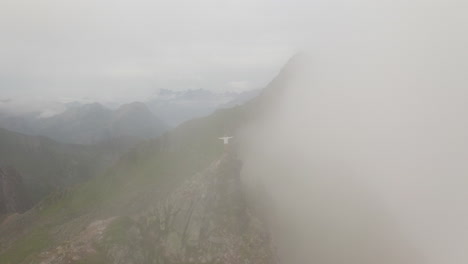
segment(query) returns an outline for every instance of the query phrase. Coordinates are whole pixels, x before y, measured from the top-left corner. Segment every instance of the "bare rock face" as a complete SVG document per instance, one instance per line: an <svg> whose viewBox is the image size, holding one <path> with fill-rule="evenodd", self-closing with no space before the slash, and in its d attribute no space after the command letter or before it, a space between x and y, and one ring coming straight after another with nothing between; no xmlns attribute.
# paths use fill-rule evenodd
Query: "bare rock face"
<svg viewBox="0 0 468 264"><path fill-rule="evenodd" d="M269 264L276 263L268 233L261 221L253 214L245 200L239 174L242 162L227 154L212 165L205 171L194 176L190 179L165 200L159 202L140 215L121 221L122 225L119 229L124 233L115 237L124 237L128 239L117 241L111 237L103 243L111 263L156 263L160 264L209 263L232 264L236 263Z"/></svg>
<svg viewBox="0 0 468 264"><path fill-rule="evenodd" d="M56 247L52 247L46 251L40 253L37 263L42 264L87 263L93 263L101 261L105 261L105 259L99 256L98 252L93 246L101 240L102 240L104 231L105 231L115 218L111 217L111 218L95 221L91 223L71 241L67 241Z"/></svg>
<svg viewBox="0 0 468 264"><path fill-rule="evenodd" d="M0 215L16 213L22 213L29 208L29 201L27 197L27 193L25 192L23 184L21 175L17 172L15 168L11 167L6 167L4 168L0 168Z"/></svg>
<svg viewBox="0 0 468 264"><path fill-rule="evenodd" d="M255 214L245 197L240 178L241 162L232 154L226 153L206 169L188 179L163 200L155 200L154 203L136 215L117 216L95 221L73 238L41 252L33 263L44 264L85 263L130 264L236 264L242 263L257 264L273 264L277 263L269 234L264 224Z"/></svg>

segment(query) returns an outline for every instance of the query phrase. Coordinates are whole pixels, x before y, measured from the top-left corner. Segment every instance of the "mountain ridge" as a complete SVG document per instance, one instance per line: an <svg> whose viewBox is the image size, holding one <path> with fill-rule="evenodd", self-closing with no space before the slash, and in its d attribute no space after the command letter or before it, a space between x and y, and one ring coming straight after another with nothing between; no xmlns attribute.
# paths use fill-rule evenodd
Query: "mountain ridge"
<svg viewBox="0 0 468 264"><path fill-rule="evenodd" d="M154 263L154 259L148 262L135 261L147 258L137 257L146 254L138 250L132 255L127 246L122 249L122 242L125 246L130 241L140 241L137 234L143 232L135 230L134 224L139 222L136 217L156 205L163 205L165 200L178 197L177 193L195 175L201 174L228 151L235 153L237 148L235 142L227 148L217 137L230 134L236 138L241 128L256 118L263 105L259 103L266 101L256 98L242 105L216 111L211 115L186 121L172 130L155 139L146 140L128 152L113 166L103 174L58 195L51 196L39 205L14 220L0 226L0 255L14 263L39 263L39 259L45 260L40 256L63 256L58 252L64 252L63 241L71 241L90 226L101 226L98 237L115 236L120 239L110 241L110 247L119 246L110 256L122 252L122 258L109 258L108 254L98 251L86 258L88 264L93 258L98 263L121 263L118 259L132 260L125 263ZM243 250L239 250L240 258L250 258L259 260L254 253L242 255ZM157 243L151 238L143 244L153 248ZM242 188L233 188L233 193L243 198ZM174 243L174 238L167 237L161 245ZM223 174L221 170L214 174L214 179L221 179ZM248 222L258 222L249 212ZM34 244L36 236L47 242ZM11 230L22 230L20 234L11 236ZM180 259L176 260L172 259L169 263L187 263ZM228 169L228 175L237 171L234 167ZM215 191L220 195L229 193L228 188L221 192ZM190 201L183 199L180 210ZM79 263L79 259L74 261L71 255L70 263ZM179 228L175 231L184 233L183 229ZM270 244L265 242L263 245L269 248ZM187 256L177 253L173 256ZM251 239L256 237L253 231ZM227 219L235 220L230 215ZM24 226L25 222L33 224ZM283 78L277 76L277 81ZM233 258L231 263L237 263ZM259 226L263 226L260 220ZM27 250L27 254L21 253Z"/></svg>
<svg viewBox="0 0 468 264"><path fill-rule="evenodd" d="M19 132L24 134L45 136L64 143L83 144L94 144L118 138L125 139L133 138L134 141L160 136L166 129L166 125L159 119L142 103L135 102L133 103L125 104L115 110L109 109L99 103L94 103L71 106L61 113L48 117L20 116L16 117L12 116L7 116L0 120L0 126L15 132Z"/></svg>

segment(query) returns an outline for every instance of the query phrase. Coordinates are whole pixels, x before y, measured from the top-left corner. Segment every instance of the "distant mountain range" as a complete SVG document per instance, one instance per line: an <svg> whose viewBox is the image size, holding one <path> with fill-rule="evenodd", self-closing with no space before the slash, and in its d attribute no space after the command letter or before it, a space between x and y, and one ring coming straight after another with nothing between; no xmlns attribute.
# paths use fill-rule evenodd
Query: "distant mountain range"
<svg viewBox="0 0 468 264"><path fill-rule="evenodd" d="M99 103L87 103L73 102L61 104L56 102L51 104L54 109L37 112L24 112L20 114L0 110L0 127L25 134L45 136L64 143L87 144L92 144L116 138L135 141L157 137L169 128L174 127L188 120L209 115L219 108L226 108L242 104L258 95L261 90L254 90L237 93L233 92L219 93L201 89L195 90L175 91L163 89L156 96L144 102L135 102L123 105L115 109Z"/></svg>
<svg viewBox="0 0 468 264"><path fill-rule="evenodd" d="M43 117L31 114L25 115L5 115L0 118L0 126L9 130L31 135L38 135L45 136L58 141L66 143L83 144L93 144L110 140L118 139L135 141L159 136L166 130L166 125L158 118L142 103L135 102L123 105L116 110L112 110L98 103L86 104L72 104L62 113L48 117Z"/></svg>
<svg viewBox="0 0 468 264"><path fill-rule="evenodd" d="M196 90L174 91L165 89L161 89L156 97L147 101L148 107L171 127L175 127L185 121L195 118L206 116L212 113L217 109L222 108L226 108L242 104L250 100L259 94L261 90L259 89L238 93L234 92L216 93L211 91L200 89Z"/></svg>
<svg viewBox="0 0 468 264"><path fill-rule="evenodd" d="M0 167L8 168L3 170L4 179L14 179L22 182L15 187L13 193L22 193L16 190L23 189L30 196L31 206L53 191L85 181L102 172L133 146L142 140L156 138L169 128L166 123L155 116L147 105L151 106L154 112L158 112L174 125L193 117L199 117L209 114L217 108L225 108L239 104L249 100L258 94L258 90L242 93L229 93L219 94L203 90L176 91L162 90L157 98L150 100L146 103L136 102L123 105L114 110L97 103L83 104L77 102L64 104L65 110L58 114L26 113L15 115L0 112ZM6 183L2 186L11 186ZM6 177L12 175L16 177Z"/></svg>

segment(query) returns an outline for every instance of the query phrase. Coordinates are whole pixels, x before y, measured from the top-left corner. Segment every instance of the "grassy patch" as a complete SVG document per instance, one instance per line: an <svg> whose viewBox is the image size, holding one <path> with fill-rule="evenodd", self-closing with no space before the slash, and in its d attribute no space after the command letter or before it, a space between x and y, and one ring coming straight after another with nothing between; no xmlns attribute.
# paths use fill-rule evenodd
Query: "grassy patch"
<svg viewBox="0 0 468 264"><path fill-rule="evenodd" d="M38 253L42 250L50 246L51 241L48 234L47 230L41 229L36 229L30 233L26 236L14 242L14 244L5 252L1 256L2 264L18 264L30 259L33 255Z"/></svg>

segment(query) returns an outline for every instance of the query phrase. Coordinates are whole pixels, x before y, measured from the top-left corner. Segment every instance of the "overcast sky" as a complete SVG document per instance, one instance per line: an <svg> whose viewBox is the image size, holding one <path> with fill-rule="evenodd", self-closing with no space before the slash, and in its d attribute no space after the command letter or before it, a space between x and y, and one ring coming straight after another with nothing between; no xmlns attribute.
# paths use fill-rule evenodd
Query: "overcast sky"
<svg viewBox="0 0 468 264"><path fill-rule="evenodd" d="M159 89L209 89L217 91L232 90L243 90L261 87L273 77L285 61L300 48L302 29L296 27L301 16L305 16L306 1L237 0L233 1L205 0L194 1L124 0L1 0L0 5L0 99L27 97L62 99L94 98L98 100L136 100L152 95Z"/></svg>
<svg viewBox="0 0 468 264"><path fill-rule="evenodd" d="M457 58L466 54L466 13L468 2L461 0L234 0L43 0L0 0L0 102L10 98L33 98L69 100L79 99L126 102L145 99L163 88L180 90L201 88L217 91L238 91L263 87L292 55L305 49L311 52L317 62L323 57L325 62L340 55L345 62L351 54L369 55L373 52L395 53L393 58L419 54L431 54L429 44L439 53ZM401 47L410 47L403 53ZM380 51L374 47L386 47ZM319 68L325 67L323 61Z"/></svg>

